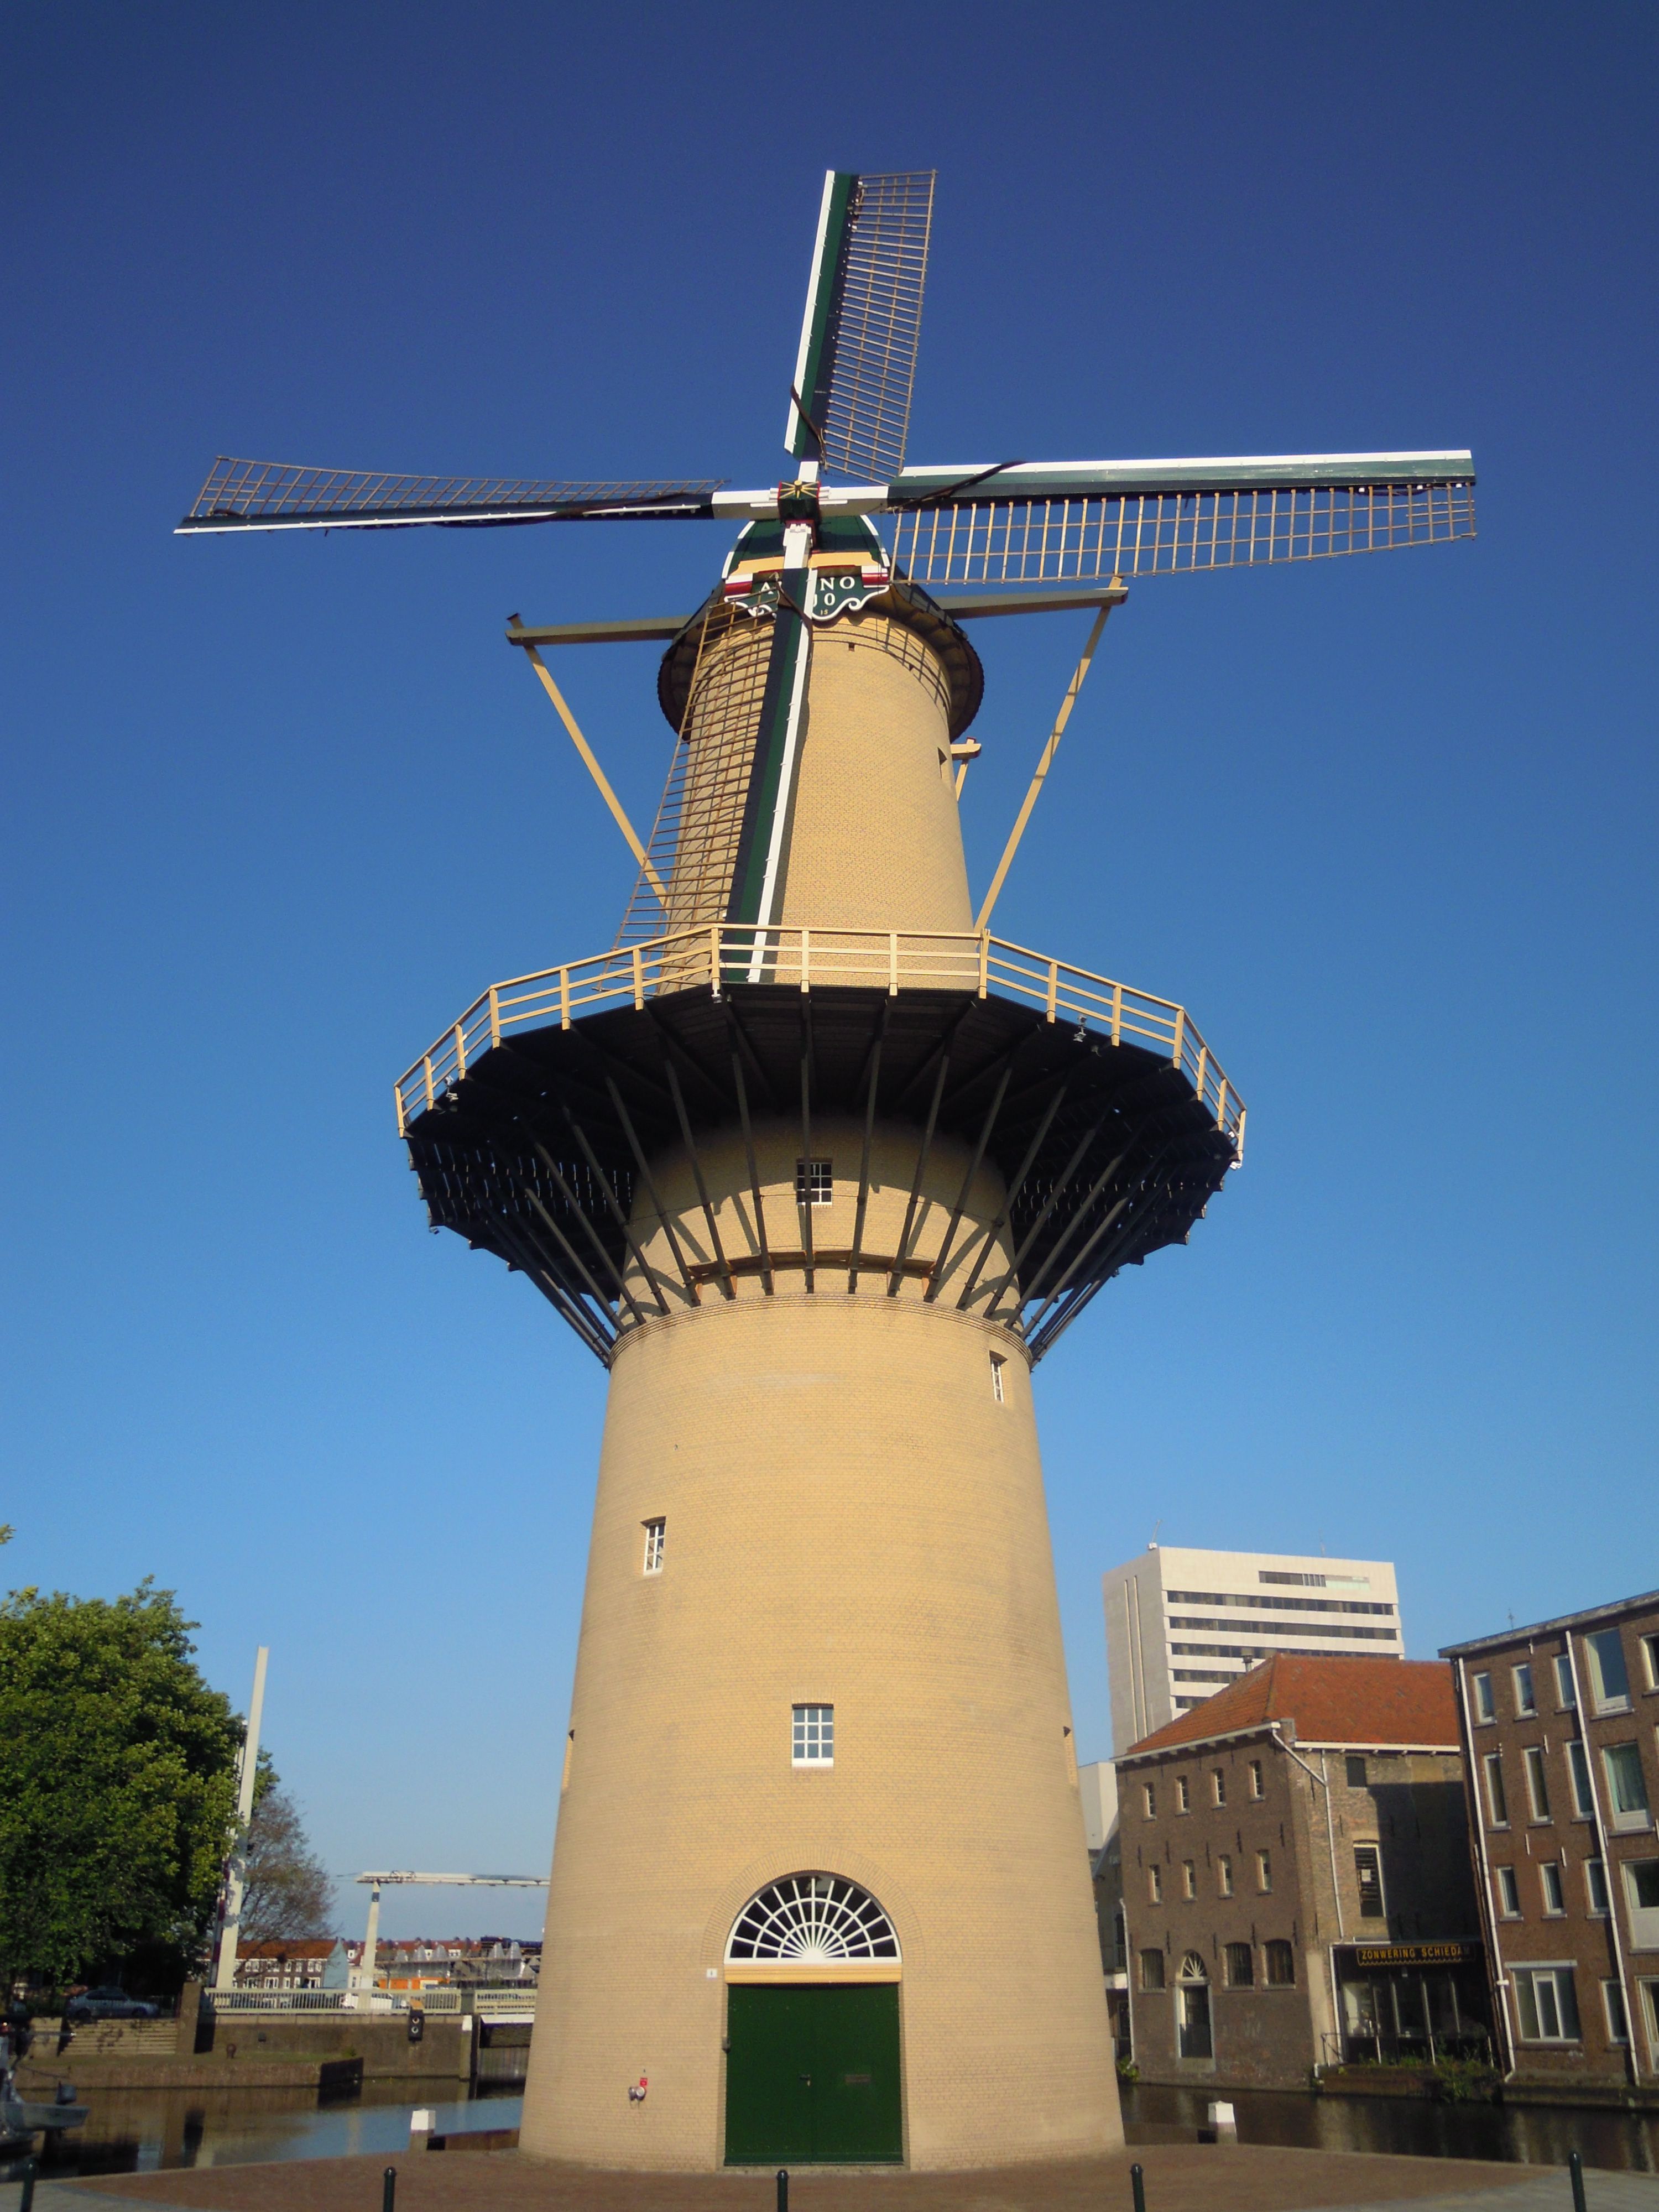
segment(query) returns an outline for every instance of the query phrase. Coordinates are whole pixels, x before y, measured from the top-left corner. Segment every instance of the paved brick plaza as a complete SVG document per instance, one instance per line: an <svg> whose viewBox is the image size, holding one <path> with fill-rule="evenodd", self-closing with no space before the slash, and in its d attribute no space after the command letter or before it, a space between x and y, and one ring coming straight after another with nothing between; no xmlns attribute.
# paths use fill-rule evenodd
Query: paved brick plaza
<svg viewBox="0 0 1659 2212"><path fill-rule="evenodd" d="M1315 2212L1315 2208L1456 2205L1479 2212L1572 2212L1567 2173L1559 2167L1274 2148L1153 2144L1102 2159L952 2174L871 2169L802 2172L792 2179L792 2212L1130 2212L1129 2165L1138 2158L1146 2173L1147 2212ZM398 2155L398 2212L773 2212L774 2184L769 2174L648 2175L531 2163L511 2151L490 2154L426 2152ZM383 2156L177 2170L41 2186L36 2212L111 2212L111 2198L191 2212L380 2212ZM1589 2212L1659 2212L1659 2179L1596 2171L1586 2173Z"/></svg>

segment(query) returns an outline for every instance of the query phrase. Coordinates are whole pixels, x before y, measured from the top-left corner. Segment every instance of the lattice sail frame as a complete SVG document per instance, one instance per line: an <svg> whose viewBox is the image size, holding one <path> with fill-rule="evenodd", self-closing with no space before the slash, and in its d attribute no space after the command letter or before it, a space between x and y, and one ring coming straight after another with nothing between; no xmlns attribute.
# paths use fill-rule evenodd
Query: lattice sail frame
<svg viewBox="0 0 1659 2212"><path fill-rule="evenodd" d="M727 1942L726 1962L823 1964L852 1960L900 1960L897 1935L880 1904L867 1892L847 1879L826 1874L800 1874L782 1878L759 1892L740 1912Z"/></svg>
<svg viewBox="0 0 1659 2212"><path fill-rule="evenodd" d="M891 529L893 560L899 573L924 583L1013 583L1138 577L1339 556L1444 542L1475 535L1473 483L1244 488L1110 496L1013 499L921 506L897 513Z"/></svg>
<svg viewBox="0 0 1659 2212"><path fill-rule="evenodd" d="M823 429L823 463L827 469L856 479L874 480L897 475L903 466L921 327L936 172L860 175L842 270L834 335L834 367Z"/></svg>
<svg viewBox="0 0 1659 2212"><path fill-rule="evenodd" d="M260 462L218 456L184 525L185 528L361 526L467 520L649 519L683 514L707 515L710 495L726 480L666 480L588 482L398 475Z"/></svg>

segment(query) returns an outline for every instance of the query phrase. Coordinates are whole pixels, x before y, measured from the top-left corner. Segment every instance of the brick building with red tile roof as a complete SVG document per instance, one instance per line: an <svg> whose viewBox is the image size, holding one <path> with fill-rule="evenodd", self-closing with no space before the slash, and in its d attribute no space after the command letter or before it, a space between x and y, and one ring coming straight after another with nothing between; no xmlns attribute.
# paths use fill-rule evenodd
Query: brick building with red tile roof
<svg viewBox="0 0 1659 2212"><path fill-rule="evenodd" d="M1233 2087L1304 2087L1310 2067L1486 2054L1490 2046L1486 1974L1470 1856L1452 1669L1439 1661L1275 1656L1131 1748L1116 1764L1123 1905L1134 2059L1146 2081Z"/></svg>

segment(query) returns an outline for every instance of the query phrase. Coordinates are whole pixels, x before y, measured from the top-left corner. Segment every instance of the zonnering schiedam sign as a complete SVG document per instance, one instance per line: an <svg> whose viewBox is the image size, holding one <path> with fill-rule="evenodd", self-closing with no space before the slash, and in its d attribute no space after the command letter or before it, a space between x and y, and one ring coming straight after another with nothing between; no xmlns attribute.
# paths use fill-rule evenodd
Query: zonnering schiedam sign
<svg viewBox="0 0 1659 2212"><path fill-rule="evenodd" d="M1385 1967L1455 1964L1480 1957L1481 1949L1478 1943L1453 1942L1355 1947L1354 1961L1360 1967Z"/></svg>

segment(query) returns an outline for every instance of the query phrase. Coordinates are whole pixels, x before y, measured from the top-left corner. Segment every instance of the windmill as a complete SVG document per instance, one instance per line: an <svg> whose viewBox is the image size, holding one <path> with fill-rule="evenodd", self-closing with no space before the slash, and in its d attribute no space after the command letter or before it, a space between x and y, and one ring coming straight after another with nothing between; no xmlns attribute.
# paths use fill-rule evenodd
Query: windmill
<svg viewBox="0 0 1659 2212"><path fill-rule="evenodd" d="M1110 612L1135 579L1427 544L1474 533L1468 453L910 467L905 448L933 209L932 174L827 177L786 422L787 478L756 491L704 479L592 483L375 476L220 459L182 528L192 532L696 519L738 526L719 580L690 614L580 625L511 624L630 843L640 876L611 948L489 987L398 1079L396 1115L430 1218L526 1274L611 1373L522 2142L534 2153L620 2167L896 2160L941 2168L1078 2154L1121 2141L1032 1403L1032 1366L1115 1274L1186 1237L1243 1152L1244 1105L1184 1006L992 936L990 915ZM976 908L969 891L957 810L984 678L965 625L994 614L1073 607L1095 617L1000 863ZM658 693L676 740L656 823L636 833L542 659L542 647L608 639L663 641Z"/></svg>

